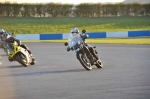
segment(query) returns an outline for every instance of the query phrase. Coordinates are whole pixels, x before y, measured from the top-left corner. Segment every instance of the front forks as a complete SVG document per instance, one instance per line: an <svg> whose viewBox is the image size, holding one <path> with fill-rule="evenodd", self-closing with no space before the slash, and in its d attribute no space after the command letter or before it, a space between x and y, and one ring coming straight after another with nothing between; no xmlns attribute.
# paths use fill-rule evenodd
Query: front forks
<svg viewBox="0 0 150 99"><path fill-rule="evenodd" d="M100 59L98 57L98 53L93 47L89 47L89 49L92 54L96 59L96 60Z"/></svg>
<svg viewBox="0 0 150 99"><path fill-rule="evenodd" d="M94 60L95 61L92 54L89 49L85 47L82 51L83 51L83 52L87 57L91 64L94 64ZM84 49L85 49L85 50L84 51Z"/></svg>

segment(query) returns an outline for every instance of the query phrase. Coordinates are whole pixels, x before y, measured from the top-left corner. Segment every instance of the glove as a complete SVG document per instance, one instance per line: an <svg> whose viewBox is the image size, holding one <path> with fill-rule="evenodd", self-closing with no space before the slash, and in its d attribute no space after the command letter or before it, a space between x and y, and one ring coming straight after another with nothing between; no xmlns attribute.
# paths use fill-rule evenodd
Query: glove
<svg viewBox="0 0 150 99"><path fill-rule="evenodd" d="M69 44L66 42L63 44L66 46Z"/></svg>
<svg viewBox="0 0 150 99"><path fill-rule="evenodd" d="M71 50L70 47L67 47L67 51L70 51Z"/></svg>
<svg viewBox="0 0 150 99"><path fill-rule="evenodd" d="M86 33L86 30L84 29L83 28L82 33Z"/></svg>
<svg viewBox="0 0 150 99"><path fill-rule="evenodd" d="M81 36L82 39L86 39L88 36L89 35L83 34Z"/></svg>

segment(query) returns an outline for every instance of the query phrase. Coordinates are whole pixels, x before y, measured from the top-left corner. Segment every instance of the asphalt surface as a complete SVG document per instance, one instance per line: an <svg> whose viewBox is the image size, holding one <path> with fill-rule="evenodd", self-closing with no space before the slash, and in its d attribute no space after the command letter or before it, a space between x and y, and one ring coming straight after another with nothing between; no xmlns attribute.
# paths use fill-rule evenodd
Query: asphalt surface
<svg viewBox="0 0 150 99"><path fill-rule="evenodd" d="M19 64L20 63L14 62L10 62L7 60L8 58L2 49L0 49L0 55L2 58L0 61L2 63L0 66L0 99L150 99L150 45L122 45L116 44L118 45L108 44L90 44L92 45L96 45L98 53L104 65L103 69L97 69L95 65L91 71L85 70L76 58L75 53L71 51L72 52L67 52L65 46L61 43L25 43L31 50L37 62L34 66L24 67Z"/></svg>

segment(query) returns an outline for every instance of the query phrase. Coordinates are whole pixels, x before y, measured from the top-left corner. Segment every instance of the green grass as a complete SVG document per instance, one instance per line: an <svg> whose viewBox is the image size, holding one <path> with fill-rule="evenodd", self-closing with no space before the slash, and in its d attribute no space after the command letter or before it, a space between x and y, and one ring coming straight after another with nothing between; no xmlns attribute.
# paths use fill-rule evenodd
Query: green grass
<svg viewBox="0 0 150 99"><path fill-rule="evenodd" d="M30 34L55 33L68 33L70 32L72 28L77 27L81 31L82 29L86 29L88 33L89 32L109 32L120 31L139 30L150 30L150 17L120 17L96 18L65 18L67 17L61 18L29 18L23 17L18 18L14 17L0 17L0 28L2 28L6 31L12 33L10 32L15 32L15 34Z"/></svg>
<svg viewBox="0 0 150 99"><path fill-rule="evenodd" d="M82 29L86 29L88 33L89 32L108 32L121 31L140 30L150 30L150 17L115 17L91 18L65 18L67 17L61 18L32 18L22 17L18 18L14 17L0 17L0 28L2 28L6 31L12 33L10 32L15 32L15 34L29 34L56 33L68 33L70 32L72 28L77 27L81 31ZM141 37L139 38L112 38L92 39L87 39L87 42L90 43L111 44L150 44L150 38ZM46 40L40 41L42 40L38 41L22 41L25 42L65 42L68 40Z"/></svg>
<svg viewBox="0 0 150 99"><path fill-rule="evenodd" d="M94 39L86 39L87 43L91 43L104 44L150 44L150 37L136 37L134 38L108 38ZM59 43L63 43L68 41L66 40L35 40L31 41L33 40L27 41L29 40L25 40L21 42L46 42Z"/></svg>

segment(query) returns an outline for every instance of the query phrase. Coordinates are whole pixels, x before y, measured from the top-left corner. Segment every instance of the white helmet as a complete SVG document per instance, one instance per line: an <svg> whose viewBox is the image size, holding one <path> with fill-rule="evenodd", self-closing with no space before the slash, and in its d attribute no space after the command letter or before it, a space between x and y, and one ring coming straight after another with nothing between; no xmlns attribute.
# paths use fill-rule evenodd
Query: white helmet
<svg viewBox="0 0 150 99"><path fill-rule="evenodd" d="M11 37L11 35L7 33L4 33L2 36L2 40L4 41Z"/></svg>
<svg viewBox="0 0 150 99"><path fill-rule="evenodd" d="M78 28L73 28L71 31L71 33L79 33L79 32Z"/></svg>
<svg viewBox="0 0 150 99"><path fill-rule="evenodd" d="M0 29L0 35L2 35L5 31L2 29Z"/></svg>

